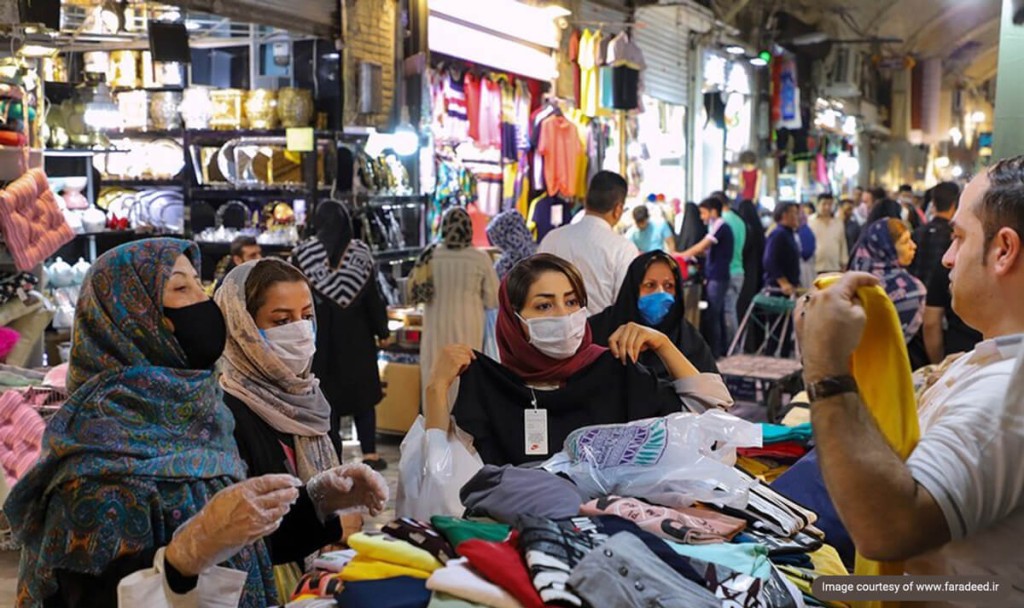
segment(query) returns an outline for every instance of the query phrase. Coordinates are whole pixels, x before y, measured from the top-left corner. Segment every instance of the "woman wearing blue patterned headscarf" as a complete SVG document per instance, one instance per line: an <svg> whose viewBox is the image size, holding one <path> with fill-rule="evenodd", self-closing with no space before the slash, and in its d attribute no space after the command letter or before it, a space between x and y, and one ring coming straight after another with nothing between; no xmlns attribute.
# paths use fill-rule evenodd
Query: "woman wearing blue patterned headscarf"
<svg viewBox="0 0 1024 608"><path fill-rule="evenodd" d="M232 438L232 414L224 407L212 367L224 345L224 321L215 305L202 292L195 269L201 260L197 246L184 240L151 239L118 247L99 258L88 275L78 303L68 381L71 397L47 426L40 460L12 490L4 509L23 548L17 606L115 606L122 577L163 561L168 585L180 593L195 587L198 575L217 563L245 574L238 605L256 607L276 603L270 560L260 538L276 527L297 493L289 476L264 477L242 482L246 473Z"/></svg>
<svg viewBox="0 0 1024 608"><path fill-rule="evenodd" d="M872 273L878 277L897 310L906 342L910 341L922 327L927 290L923 283L904 269L913 261L916 251L916 247L907 228L900 220L888 218L875 221L865 229L850 258L849 270Z"/></svg>
<svg viewBox="0 0 1024 608"><path fill-rule="evenodd" d="M485 231L491 244L501 249L502 255L496 263L495 268L499 279L503 279L518 262L535 254L537 250L537 246L522 214L513 209L498 214L491 220Z"/></svg>

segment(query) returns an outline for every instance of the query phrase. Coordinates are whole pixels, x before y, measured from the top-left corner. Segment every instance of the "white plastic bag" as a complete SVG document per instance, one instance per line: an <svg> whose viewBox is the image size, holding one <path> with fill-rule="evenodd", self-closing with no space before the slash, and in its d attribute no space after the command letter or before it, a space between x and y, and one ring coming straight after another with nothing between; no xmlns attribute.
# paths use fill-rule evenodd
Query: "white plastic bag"
<svg viewBox="0 0 1024 608"><path fill-rule="evenodd" d="M433 515L462 516L464 508L459 497L460 488L483 467L482 461L472 446L472 439L452 422L448 433L437 429L425 430L425 421L422 415L417 418L402 442L396 508L397 516L426 521Z"/></svg>
<svg viewBox="0 0 1024 608"><path fill-rule="evenodd" d="M567 474L583 492L594 498L610 495L637 497L670 507L685 507L696 501L709 502L742 508L746 505L751 482L733 468L736 461L736 447L761 447L761 430L759 426L718 410L710 410L699 415L684 413L621 424L585 427L575 431L566 439L563 450L544 463L543 467L551 472Z"/></svg>
<svg viewBox="0 0 1024 608"><path fill-rule="evenodd" d="M196 588L186 594L179 595L173 592L167 584L165 574L164 557L165 549L161 548L156 553L153 567L130 574L119 582L117 590L119 608L137 608L143 606L150 608L227 608L237 606L240 602L247 573L218 566L214 566L200 574Z"/></svg>

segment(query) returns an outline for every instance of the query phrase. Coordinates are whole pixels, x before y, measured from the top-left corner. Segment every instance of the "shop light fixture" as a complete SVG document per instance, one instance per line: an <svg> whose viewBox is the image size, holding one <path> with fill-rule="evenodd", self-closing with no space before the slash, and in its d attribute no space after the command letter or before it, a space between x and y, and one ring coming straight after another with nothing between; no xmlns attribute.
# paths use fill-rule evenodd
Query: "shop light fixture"
<svg viewBox="0 0 1024 608"><path fill-rule="evenodd" d="M759 56L751 58L749 61L750 64L756 67L766 67L770 62L763 57L759 55Z"/></svg>
<svg viewBox="0 0 1024 608"><path fill-rule="evenodd" d="M95 131L112 130L121 126L122 120L118 107L114 103L108 86L102 82L96 86L91 100L86 103L83 118L85 125Z"/></svg>
<svg viewBox="0 0 1024 608"><path fill-rule="evenodd" d="M959 146L963 138L963 134L959 127L955 126L949 130L949 136L951 140L955 146Z"/></svg>
<svg viewBox="0 0 1024 608"><path fill-rule="evenodd" d="M987 117L984 111L979 110L972 113L970 117L972 122L977 124L985 122Z"/></svg>
<svg viewBox="0 0 1024 608"><path fill-rule="evenodd" d="M21 47L18 51L19 55L26 58L42 58L49 57L55 54L58 51L55 47L43 44L29 43Z"/></svg>
<svg viewBox="0 0 1024 608"><path fill-rule="evenodd" d="M742 46L736 45L729 45L725 47L726 52L732 55L742 55L746 53L746 50Z"/></svg>
<svg viewBox="0 0 1024 608"><path fill-rule="evenodd" d="M951 162L948 156L939 156L934 161L934 165L937 169L944 170L950 166Z"/></svg>
<svg viewBox="0 0 1024 608"><path fill-rule="evenodd" d="M550 16L553 20L561 18L566 18L572 15L572 11L562 6L551 4L543 8Z"/></svg>
<svg viewBox="0 0 1024 608"><path fill-rule="evenodd" d="M398 156L407 157L413 155L419 150L420 144L419 136L415 129L408 122L404 122L397 126L394 133L391 137L391 148Z"/></svg>
<svg viewBox="0 0 1024 608"><path fill-rule="evenodd" d="M964 169L959 165L952 167L951 174L954 178L958 178L962 177L964 173Z"/></svg>
<svg viewBox="0 0 1024 608"><path fill-rule="evenodd" d="M849 136L855 135L857 131L857 122L855 116L846 116L843 121L842 128L843 133Z"/></svg>

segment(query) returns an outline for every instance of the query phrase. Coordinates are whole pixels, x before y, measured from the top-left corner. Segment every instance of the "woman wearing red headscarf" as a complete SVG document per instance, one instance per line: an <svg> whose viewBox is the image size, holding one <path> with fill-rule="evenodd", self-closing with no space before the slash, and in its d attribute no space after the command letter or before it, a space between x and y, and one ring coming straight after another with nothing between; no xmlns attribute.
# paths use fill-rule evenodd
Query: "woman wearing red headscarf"
<svg viewBox="0 0 1024 608"><path fill-rule="evenodd" d="M718 374L701 374L663 333L631 322L611 334L607 348L594 345L587 321L587 298L582 278L573 265L555 256L543 254L519 262L501 285L497 336L500 364L462 345L447 346L435 365L426 393L426 429L448 430L452 420L474 438L474 446L486 464L518 464L543 459L560 450L566 437L574 430L588 425L620 423L687 410L698 412L714 407L729 407L733 401ZM661 381L648 369L636 363L641 353L653 350L664 364L674 382ZM449 392L459 380L454 406L449 410Z"/></svg>

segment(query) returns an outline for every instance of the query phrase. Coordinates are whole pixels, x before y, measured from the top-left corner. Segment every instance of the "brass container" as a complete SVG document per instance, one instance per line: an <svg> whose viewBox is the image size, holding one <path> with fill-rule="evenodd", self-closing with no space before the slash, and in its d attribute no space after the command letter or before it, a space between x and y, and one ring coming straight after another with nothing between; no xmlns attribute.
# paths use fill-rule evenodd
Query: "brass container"
<svg viewBox="0 0 1024 608"><path fill-rule="evenodd" d="M213 115L210 121L210 126L215 129L225 130L238 129L242 128L243 114L243 91L238 89L219 89L211 92L211 99L213 103Z"/></svg>
<svg viewBox="0 0 1024 608"><path fill-rule="evenodd" d="M282 124L285 128L302 127L308 127L313 117L314 109L312 94L309 90L293 88L281 88L278 92L278 103L277 112Z"/></svg>
<svg viewBox="0 0 1024 608"><path fill-rule="evenodd" d="M68 73L66 60L64 55L56 54L42 59L42 66L43 80L49 82L60 82L64 83L68 82Z"/></svg>
<svg viewBox="0 0 1024 608"><path fill-rule="evenodd" d="M157 130L172 130L181 128L181 116L179 110L181 103L181 93L177 92L157 92L151 94L149 107L150 111L150 122L153 128Z"/></svg>
<svg viewBox="0 0 1024 608"><path fill-rule="evenodd" d="M277 128L278 124L277 108L278 104L276 91L265 89L256 89L247 93L244 105L245 121L248 127L252 129L263 129L268 130Z"/></svg>
<svg viewBox="0 0 1024 608"><path fill-rule="evenodd" d="M111 51L107 73L107 83L113 88L133 89L138 87L140 83L139 72L139 63L140 55L138 51L125 50Z"/></svg>

